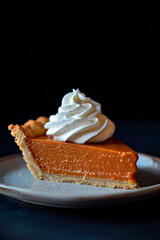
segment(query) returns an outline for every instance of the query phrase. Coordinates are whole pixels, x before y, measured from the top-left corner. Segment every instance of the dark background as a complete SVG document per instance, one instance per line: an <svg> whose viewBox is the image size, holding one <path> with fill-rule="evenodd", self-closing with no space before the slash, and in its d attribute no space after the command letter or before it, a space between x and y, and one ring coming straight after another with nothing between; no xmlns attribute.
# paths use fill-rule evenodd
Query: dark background
<svg viewBox="0 0 160 240"><path fill-rule="evenodd" d="M10 123L17 124L22 124L29 119L34 119L41 115L49 116L56 113L63 96L74 88L78 88L88 96L102 104L102 111L115 122L116 126L115 136L137 151L160 156L160 101L159 84L160 28L156 14L144 16L130 16L110 15L106 13L109 9L95 1L91 3L74 1L71 5L71 1L66 1L57 8L54 1L52 7L48 6L47 11L38 9L40 1L35 8L28 2L23 6L14 2L14 8L8 2L7 10L2 18L0 31L1 35L1 67L0 124L0 157L19 151L17 147L9 133L7 127ZM104 239L108 238L113 239L159 239L159 196L128 204L112 206L100 209L64 209L44 207L26 203L0 195L0 235L1 239L50 239ZM145 12L145 8L140 12Z"/></svg>
<svg viewBox="0 0 160 240"><path fill-rule="evenodd" d="M41 12L41 17L30 21L30 15L23 16L23 11L20 16L15 14L10 18L6 32L3 36L4 42L3 48L4 52L4 62L6 67L2 90L0 97L1 107L1 123L0 127L6 135L8 123L21 124L30 119L34 119L41 115L49 116L56 113L63 96L74 88L78 88L89 97L102 104L102 112L114 121L116 125L116 129L115 136L126 142L136 150L159 155L160 129L160 107L159 86L160 72L159 74L160 38L160 28L156 16L115 16L107 15L103 6L93 1L92 3L87 3L79 5L69 4L69 3L61 5L61 8L53 8L53 12L49 21ZM150 151L149 144L154 141L157 147ZM139 145L143 142L147 141L147 146L144 148ZM10 151L16 151L13 147Z"/></svg>

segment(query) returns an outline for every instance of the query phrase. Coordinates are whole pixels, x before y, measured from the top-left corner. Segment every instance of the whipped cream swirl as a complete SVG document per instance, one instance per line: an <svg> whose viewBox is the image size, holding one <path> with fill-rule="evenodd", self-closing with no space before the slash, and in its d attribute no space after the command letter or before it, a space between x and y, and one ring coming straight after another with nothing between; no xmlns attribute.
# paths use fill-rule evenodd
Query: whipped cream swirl
<svg viewBox="0 0 160 240"><path fill-rule="evenodd" d="M73 91L67 94L63 97L61 107L58 108L58 114L49 116L49 122L45 123L45 128L48 129L46 134L52 136L56 140L64 141L68 141L80 144L87 142L101 142L111 137L115 130L115 126L113 122L104 115L102 114L101 109L101 105L97 102L92 100L79 91L79 89L75 90L73 88Z"/></svg>

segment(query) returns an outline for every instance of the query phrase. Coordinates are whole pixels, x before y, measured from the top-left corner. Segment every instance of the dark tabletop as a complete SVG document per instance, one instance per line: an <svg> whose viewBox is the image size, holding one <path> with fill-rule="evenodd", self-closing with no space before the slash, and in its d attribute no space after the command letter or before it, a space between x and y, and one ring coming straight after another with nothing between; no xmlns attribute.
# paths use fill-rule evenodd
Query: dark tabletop
<svg viewBox="0 0 160 240"><path fill-rule="evenodd" d="M15 199L0 195L0 240L7 239L21 239L26 240L31 239L35 240L48 239L66 239L73 240L78 239L82 240L125 239L160 239L160 193L156 196L151 196L147 199L139 200L133 203L121 204L102 208L84 209L72 209L40 206L19 201ZM115 136L126 143L137 151L155 155L160 157L160 123L158 120L146 121L121 121L116 122L117 131L116 131ZM0 156L3 156L17 152L18 150L12 139L6 130L2 129L0 132L0 141L1 143Z"/></svg>

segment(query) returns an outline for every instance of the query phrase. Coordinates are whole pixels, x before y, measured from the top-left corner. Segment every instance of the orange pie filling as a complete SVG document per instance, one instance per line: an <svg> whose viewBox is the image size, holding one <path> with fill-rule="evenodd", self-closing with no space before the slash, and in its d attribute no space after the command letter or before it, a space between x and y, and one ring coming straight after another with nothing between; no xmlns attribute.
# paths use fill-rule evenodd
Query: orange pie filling
<svg viewBox="0 0 160 240"><path fill-rule="evenodd" d="M138 171L137 170L136 164L138 157L137 153L117 139L111 138L103 142L99 143L93 143L77 144L68 142L54 141L53 138L44 135L38 137L25 139L27 147L32 153L34 160L39 167L42 171L48 174L56 174L69 175L80 176L84 178L93 178L108 179L120 181L127 181L131 184L136 182L134 174Z"/></svg>

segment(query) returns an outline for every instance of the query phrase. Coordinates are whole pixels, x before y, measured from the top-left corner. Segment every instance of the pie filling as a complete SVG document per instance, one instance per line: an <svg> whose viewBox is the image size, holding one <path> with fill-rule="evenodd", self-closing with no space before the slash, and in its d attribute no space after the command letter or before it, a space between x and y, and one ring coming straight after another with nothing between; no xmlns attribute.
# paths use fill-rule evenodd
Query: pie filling
<svg viewBox="0 0 160 240"><path fill-rule="evenodd" d="M31 152L33 156L35 162L42 171L47 174L57 174L81 177L92 178L106 179L122 181L128 181L131 183L137 183L134 176L137 171L136 162L138 158L138 154L121 142L116 139L111 138L101 143L92 143L78 144L67 142L55 141L51 138L45 135L34 138L26 138L25 140L28 148Z"/></svg>

